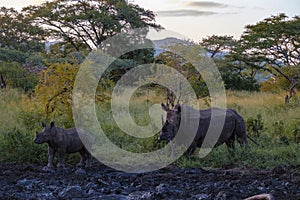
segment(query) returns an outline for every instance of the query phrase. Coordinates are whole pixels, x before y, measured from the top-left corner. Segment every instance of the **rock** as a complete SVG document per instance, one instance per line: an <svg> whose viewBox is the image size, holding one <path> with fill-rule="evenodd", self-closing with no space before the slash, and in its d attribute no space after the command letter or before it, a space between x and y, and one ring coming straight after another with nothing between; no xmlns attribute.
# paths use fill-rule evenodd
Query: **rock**
<svg viewBox="0 0 300 200"><path fill-rule="evenodd" d="M126 196L120 195L101 195L103 196L99 196L96 198L95 199L111 200L126 200Z"/></svg>
<svg viewBox="0 0 300 200"><path fill-rule="evenodd" d="M55 173L55 169L53 168L51 168L47 166L46 166L42 168L42 171L48 173Z"/></svg>
<svg viewBox="0 0 300 200"><path fill-rule="evenodd" d="M6 164L0 163L0 199L16 199L21 200L26 199L39 200L70 199L74 200L89 199L94 200L98 199L113 200L173 199L201 200L212 199L218 200L227 199L244 199L260 193L272 194L278 199L300 199L300 189L299 182L294 181L300 179L299 173L294 173L300 168L296 165L294 168L286 167L286 173L273 175L270 170L264 170L265 173L261 173L261 170L252 169L251 172L241 172L237 170L227 170L217 169L204 171L200 169L181 169L174 167L170 167L153 172L138 174L130 174L117 171L102 165L94 166L89 169L70 168L69 172L60 171L55 168L52 173L46 170L44 172L41 167L35 165L26 167L26 164L21 165L15 164Z"/></svg>
<svg viewBox="0 0 300 200"><path fill-rule="evenodd" d="M80 186L69 186L65 188L60 192L58 193L58 197L63 198L61 199L76 198L84 197L85 191L84 192Z"/></svg>
<svg viewBox="0 0 300 200"><path fill-rule="evenodd" d="M151 192L141 191L138 191L131 193L127 196L126 200L144 200L151 199L151 198L153 194Z"/></svg>
<svg viewBox="0 0 300 200"><path fill-rule="evenodd" d="M27 190L30 190L41 187L40 181L34 179L30 180L26 179L21 179L23 180L19 180L16 185L24 188Z"/></svg>
<svg viewBox="0 0 300 200"><path fill-rule="evenodd" d="M84 169L80 168L78 168L75 172L75 174L82 175L86 175L86 171Z"/></svg>
<svg viewBox="0 0 300 200"><path fill-rule="evenodd" d="M198 194L193 196L195 197L192 199L202 200L206 200L211 199L211 195L203 194Z"/></svg>
<svg viewBox="0 0 300 200"><path fill-rule="evenodd" d="M216 196L214 199L215 200L226 200L227 198L226 192L222 191L220 191Z"/></svg>
<svg viewBox="0 0 300 200"><path fill-rule="evenodd" d="M167 189L168 191L169 186L166 184L160 183L162 184L159 184L156 188L156 192L159 194L164 193Z"/></svg>
<svg viewBox="0 0 300 200"><path fill-rule="evenodd" d="M51 191L46 191L42 192L36 193L36 199L45 200L55 200L57 199L53 194Z"/></svg>

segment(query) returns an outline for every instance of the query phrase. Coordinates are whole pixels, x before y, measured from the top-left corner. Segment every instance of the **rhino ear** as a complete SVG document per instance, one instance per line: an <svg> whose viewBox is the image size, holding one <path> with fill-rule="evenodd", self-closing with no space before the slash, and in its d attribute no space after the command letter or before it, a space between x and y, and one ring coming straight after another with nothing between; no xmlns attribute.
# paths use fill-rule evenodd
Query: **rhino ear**
<svg viewBox="0 0 300 200"><path fill-rule="evenodd" d="M42 121L41 125L44 129L46 126L47 125L43 122Z"/></svg>
<svg viewBox="0 0 300 200"><path fill-rule="evenodd" d="M164 111L168 111L169 109L170 108L166 105L162 103L161 102L161 106Z"/></svg>
<svg viewBox="0 0 300 200"><path fill-rule="evenodd" d="M55 125L55 123L53 122L52 123L51 121L50 126L52 129Z"/></svg>

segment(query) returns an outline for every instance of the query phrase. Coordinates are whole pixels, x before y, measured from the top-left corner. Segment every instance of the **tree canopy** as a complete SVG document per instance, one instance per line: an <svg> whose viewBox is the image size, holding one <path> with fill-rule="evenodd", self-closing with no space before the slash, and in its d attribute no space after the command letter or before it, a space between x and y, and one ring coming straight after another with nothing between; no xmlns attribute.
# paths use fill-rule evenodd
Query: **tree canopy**
<svg viewBox="0 0 300 200"><path fill-rule="evenodd" d="M200 44L205 47L212 57L216 59L225 80L226 84L229 88L236 89L235 85L246 86L246 88L240 88L243 89L257 89L256 77L260 71L267 71L275 76L280 76L285 78L290 84L290 97L291 97L295 87L300 84L299 78L299 74L287 74L283 68L289 66L297 68L299 67L300 59L300 20L299 15L289 19L285 14L281 13L281 14L267 18L253 25L247 25L244 32L239 40L235 40L229 36L218 36L214 35L207 38L204 38ZM222 60L216 57L218 52L223 52Z"/></svg>
<svg viewBox="0 0 300 200"><path fill-rule="evenodd" d="M71 0L56 0L44 3L38 6L30 6L22 10L31 18L33 23L43 26L48 33L51 39L64 41L70 44L78 51L82 48L88 48L91 50L99 47L104 40L121 32L125 32L130 29L146 27L150 26L159 29L161 27L155 23L155 16L153 12L148 10L145 10L137 5L129 4L124 0Z"/></svg>
<svg viewBox="0 0 300 200"><path fill-rule="evenodd" d="M24 14L19 12L12 8L1 7L0 10L0 48L7 48L16 50L24 52L32 52L41 51L44 46L43 42L45 41L43 37L45 33L44 33L41 27L32 25L29 20Z"/></svg>

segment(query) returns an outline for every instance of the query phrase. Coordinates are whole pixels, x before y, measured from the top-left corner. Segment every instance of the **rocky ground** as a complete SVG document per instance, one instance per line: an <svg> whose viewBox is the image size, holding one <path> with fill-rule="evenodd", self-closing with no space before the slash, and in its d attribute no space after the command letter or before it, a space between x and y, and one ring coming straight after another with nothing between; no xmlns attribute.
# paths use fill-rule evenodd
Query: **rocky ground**
<svg viewBox="0 0 300 200"><path fill-rule="evenodd" d="M237 199L244 199L251 196L264 193L272 194L275 200L290 199L300 200L300 166L288 167L279 166L271 170L258 170L243 168L236 168L232 166L226 168L209 170L188 168L182 169L172 166L154 172L141 174L131 174L117 171L104 166L99 163L95 163L91 169L83 169L70 166L64 169L51 169L35 164L28 164L0 163L0 199L89 199L103 199L107 200L118 199L127 199L131 200L146 199L197 199L201 200L210 199L218 200Z"/></svg>

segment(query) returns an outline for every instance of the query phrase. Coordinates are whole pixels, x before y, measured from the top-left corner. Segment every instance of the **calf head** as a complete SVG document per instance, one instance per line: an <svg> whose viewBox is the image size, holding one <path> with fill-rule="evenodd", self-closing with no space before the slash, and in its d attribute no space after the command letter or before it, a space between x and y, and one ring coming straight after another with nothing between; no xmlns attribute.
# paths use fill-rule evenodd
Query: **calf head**
<svg viewBox="0 0 300 200"><path fill-rule="evenodd" d="M36 136L34 140L35 143L40 144L44 143L49 141L51 135L55 130L55 125L53 121L52 123L51 121L50 126L46 126L46 124L42 122L41 124L43 128L43 132L40 133L36 132Z"/></svg>
<svg viewBox="0 0 300 200"><path fill-rule="evenodd" d="M163 122L163 126L159 136L159 140L165 140L169 141L173 139L177 133L180 125L181 117L181 108L180 104L178 104L173 108L169 108L168 104L166 104L166 105L162 103L161 105L163 110L166 111L166 120L167 121Z"/></svg>

